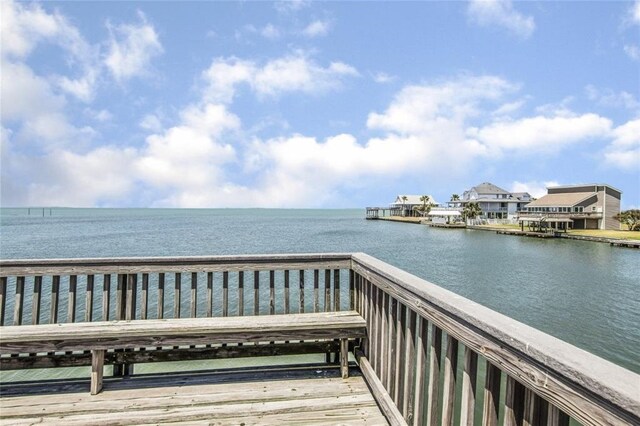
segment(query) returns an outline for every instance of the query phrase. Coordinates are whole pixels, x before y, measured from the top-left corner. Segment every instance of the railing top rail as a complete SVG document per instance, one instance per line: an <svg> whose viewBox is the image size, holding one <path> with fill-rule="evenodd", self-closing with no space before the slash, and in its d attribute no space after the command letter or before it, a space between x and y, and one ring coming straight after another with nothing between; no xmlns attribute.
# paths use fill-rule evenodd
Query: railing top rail
<svg viewBox="0 0 640 426"><path fill-rule="evenodd" d="M309 267L349 267L352 254L344 253L304 253L302 254L266 254L223 256L148 257L90 258L58 259L6 259L0 260L0 277L20 275L115 273L156 272L166 272L179 269L186 271L193 270L222 268L227 270L240 269L261 269L259 270Z"/></svg>
<svg viewBox="0 0 640 426"><path fill-rule="evenodd" d="M384 262L363 253L354 253L352 259L353 267L358 266L383 279L415 306L436 309L442 314L472 329L483 338L499 342L500 346L511 348L543 366L545 371L549 371L574 383L616 405L640 417L640 375L610 362L536 329L499 313ZM463 344L473 343L460 338Z"/></svg>

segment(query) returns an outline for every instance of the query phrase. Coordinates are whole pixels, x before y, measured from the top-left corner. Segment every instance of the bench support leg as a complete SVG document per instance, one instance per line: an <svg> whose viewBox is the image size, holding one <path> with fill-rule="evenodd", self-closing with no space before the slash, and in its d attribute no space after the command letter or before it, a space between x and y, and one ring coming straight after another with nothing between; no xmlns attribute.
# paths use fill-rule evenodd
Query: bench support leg
<svg viewBox="0 0 640 426"><path fill-rule="evenodd" d="M340 361L342 378L344 379L348 378L348 339L340 339Z"/></svg>
<svg viewBox="0 0 640 426"><path fill-rule="evenodd" d="M105 355L105 350L92 350L91 386L91 395L95 395L99 393L102 389L103 383L104 359Z"/></svg>

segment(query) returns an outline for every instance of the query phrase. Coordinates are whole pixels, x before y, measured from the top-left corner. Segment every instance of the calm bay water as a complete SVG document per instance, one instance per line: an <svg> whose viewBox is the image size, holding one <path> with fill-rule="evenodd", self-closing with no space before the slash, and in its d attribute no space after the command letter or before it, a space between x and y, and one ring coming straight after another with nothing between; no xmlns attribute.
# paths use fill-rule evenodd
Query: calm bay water
<svg viewBox="0 0 640 426"><path fill-rule="evenodd" d="M555 239L547 240L498 235L492 232L441 229L409 224L364 220L364 210L171 209L54 209L43 217L42 210L32 209L30 217L25 209L0 209L0 258L23 258L212 255L274 253L364 252L627 368L640 373L640 294L639 251L614 247L605 244Z"/></svg>

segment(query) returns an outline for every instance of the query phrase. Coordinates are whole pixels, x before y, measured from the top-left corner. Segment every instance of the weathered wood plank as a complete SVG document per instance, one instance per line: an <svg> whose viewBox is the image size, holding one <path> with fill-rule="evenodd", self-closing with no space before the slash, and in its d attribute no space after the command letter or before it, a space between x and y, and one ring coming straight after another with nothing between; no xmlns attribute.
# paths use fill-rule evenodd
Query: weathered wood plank
<svg viewBox="0 0 640 426"><path fill-rule="evenodd" d="M243 316L244 314L244 271L239 271L238 274L238 316Z"/></svg>
<svg viewBox="0 0 640 426"><path fill-rule="evenodd" d="M342 310L341 303L340 274L340 270L338 269L334 269L333 279L334 283L334 311L338 311Z"/></svg>
<svg viewBox="0 0 640 426"><path fill-rule="evenodd" d="M313 283L313 312L318 312L320 311L319 306L319 271L318 269L314 269L313 274L314 274Z"/></svg>
<svg viewBox="0 0 640 426"><path fill-rule="evenodd" d="M52 278L51 294L50 313L50 323L54 324L58 322L59 298L60 280L60 276L54 275Z"/></svg>
<svg viewBox="0 0 640 426"><path fill-rule="evenodd" d="M224 270L223 274L222 287L222 316L229 316L229 272Z"/></svg>
<svg viewBox="0 0 640 426"><path fill-rule="evenodd" d="M213 272L207 272L206 277L207 275L206 294L206 317L213 317L213 287L214 281L213 276Z"/></svg>
<svg viewBox="0 0 640 426"><path fill-rule="evenodd" d="M143 320L41 325L9 326L3 328L3 337L0 343L0 353L33 353L53 351L63 351L171 346L217 343L227 343L294 340L307 340L353 338L359 338L366 335L366 321L355 311L344 311L339 313L316 313L246 317L189 318L165 320Z"/></svg>
<svg viewBox="0 0 640 426"><path fill-rule="evenodd" d="M103 258L93 259L89 258L73 259L23 259L19 260L9 259L0 260L0 277L5 277L21 275L27 276L40 275L75 275L126 273L146 273L201 272L211 271L215 272L249 270L267 270L334 269L349 269L351 262L351 254L332 253L293 254L220 256L157 257L119 258Z"/></svg>
<svg viewBox="0 0 640 426"><path fill-rule="evenodd" d="M468 347L465 346L464 355L464 363L461 398L460 419L460 426L473 426L476 401L477 368L478 360L478 354L473 351Z"/></svg>
<svg viewBox="0 0 640 426"><path fill-rule="evenodd" d="M417 340L416 344L417 348L416 361L416 382L414 396L416 406L413 425L416 426L422 425L429 418L425 415L426 409L425 399L428 397L425 394L425 379L427 370L428 340L428 323L422 316L418 316L418 321Z"/></svg>
<svg viewBox="0 0 640 426"><path fill-rule="evenodd" d="M385 385L387 382L387 378L391 373L389 369L389 341L388 337L389 333L389 298L388 294L383 292L383 296L381 312L381 325L380 329L381 335L381 342L379 355L380 357L380 366L381 370L379 374L380 381Z"/></svg>
<svg viewBox="0 0 640 426"><path fill-rule="evenodd" d="M331 301L331 272L328 268L327 270L326 268L325 273L324 287L325 293L325 298L324 302L325 308L325 312L328 312L332 310Z"/></svg>
<svg viewBox="0 0 640 426"><path fill-rule="evenodd" d="M77 275L71 275L69 278L68 304L67 311L67 322L75 322L76 318L76 312L77 290Z"/></svg>
<svg viewBox="0 0 640 426"><path fill-rule="evenodd" d="M549 405L548 415L547 420L547 426L569 426L570 419L568 415L560 410L556 406Z"/></svg>
<svg viewBox="0 0 640 426"><path fill-rule="evenodd" d="M349 310L354 310L355 308L355 275L354 271L350 269L349 272Z"/></svg>
<svg viewBox="0 0 640 426"><path fill-rule="evenodd" d="M165 273L158 273L158 281L157 304L157 319L164 319L164 312L165 290Z"/></svg>
<svg viewBox="0 0 640 426"><path fill-rule="evenodd" d="M192 271L191 276L191 281L190 304L190 316L193 318L197 317L198 295L198 273ZM224 288L223 290L223 296L224 294Z"/></svg>
<svg viewBox="0 0 640 426"><path fill-rule="evenodd" d="M140 319L148 319L148 311L149 279L149 273L143 273L142 276L141 300L141 304Z"/></svg>
<svg viewBox="0 0 640 426"><path fill-rule="evenodd" d="M404 407L404 400L406 395L404 393L404 380L405 378L404 371L406 360L405 344L407 328L407 323L406 316L407 310L406 305L399 303L398 306L397 331L396 348L397 357L396 358L396 364L394 369L396 381L396 385L394 399L403 415L407 414L403 411Z"/></svg>
<svg viewBox="0 0 640 426"><path fill-rule="evenodd" d="M5 316L7 301L7 285L8 277L0 277L0 326L5 326Z"/></svg>
<svg viewBox="0 0 640 426"><path fill-rule="evenodd" d="M413 423L415 410L415 399L416 365L415 366L416 358L416 322L417 316L414 310L408 310L408 323L406 327L405 353L406 353L404 368L404 405L403 412L408 423Z"/></svg>
<svg viewBox="0 0 640 426"><path fill-rule="evenodd" d="M90 391L91 395L96 395L102 390L103 384L104 360L105 354L105 350L92 350L91 378L91 382Z"/></svg>
<svg viewBox="0 0 640 426"><path fill-rule="evenodd" d="M348 374L349 368L348 362L349 354L348 339L342 338L344 339L340 339L340 359L341 375L343 379L348 378Z"/></svg>
<svg viewBox="0 0 640 426"><path fill-rule="evenodd" d="M132 320L136 319L137 302L137 298L138 274L126 274L126 285L125 320Z"/></svg>
<svg viewBox="0 0 640 426"><path fill-rule="evenodd" d="M456 386L456 377L458 353L458 341L450 335L447 335L447 345L444 366L443 396L442 419L442 424L445 425L452 426L454 417L455 396Z"/></svg>
<svg viewBox="0 0 640 426"><path fill-rule="evenodd" d="M254 271L254 316L255 316L259 315L260 311L260 297L259 293L260 279L260 272L258 271Z"/></svg>
<svg viewBox="0 0 640 426"><path fill-rule="evenodd" d="M93 309L94 295L94 291L95 275L88 275L86 278L86 283L85 306L85 313L84 322L91 322L93 319Z"/></svg>
<svg viewBox="0 0 640 426"><path fill-rule="evenodd" d="M385 385L390 395L395 395L396 383L395 376L397 373L395 369L396 367L396 359L398 355L397 350L397 336L398 330L397 326L398 310L398 301L394 298L390 298L390 309L388 338L389 346L389 352L388 369L390 373L387 377L387 382Z"/></svg>
<svg viewBox="0 0 640 426"><path fill-rule="evenodd" d="M276 303L275 296L275 271L271 270L270 272L269 270L269 314L274 316L275 312L275 307Z"/></svg>
<svg viewBox="0 0 640 426"><path fill-rule="evenodd" d="M427 418L428 424L434 426L438 424L438 404L440 368L441 363L442 345L442 330L433 324L431 328L431 343L429 353L429 381L427 395L428 395Z"/></svg>
<svg viewBox="0 0 640 426"><path fill-rule="evenodd" d="M484 400L482 424L488 426L497 426L499 413L500 389L501 370L488 361L486 363L486 375L484 391Z"/></svg>
<svg viewBox="0 0 640 426"><path fill-rule="evenodd" d="M380 320L379 309L379 290L376 286L371 286L371 327L369 330L369 336L371 344L371 354L368 359L372 367L378 376L380 375L380 365L379 361L380 355L380 349L379 347L381 339L379 324Z"/></svg>
<svg viewBox="0 0 640 426"><path fill-rule="evenodd" d="M290 311L290 271L285 269L284 274L284 313L289 315Z"/></svg>
<svg viewBox="0 0 640 426"><path fill-rule="evenodd" d="M518 426L522 425L524 413L524 394L525 390L524 386L508 374L506 380L504 426Z"/></svg>
<svg viewBox="0 0 640 426"><path fill-rule="evenodd" d="M305 282L305 274L304 270L300 270L299 273L299 307L298 312L300 313L304 313L305 311L305 296L304 292Z"/></svg>
<svg viewBox="0 0 640 426"><path fill-rule="evenodd" d="M356 352L356 357L362 373L371 389L373 396L384 414L390 425L406 425L407 423L397 407L390 394L386 391L385 386L381 383L369 362L362 352Z"/></svg>
<svg viewBox="0 0 640 426"><path fill-rule="evenodd" d="M16 287L14 295L14 314L13 325L21 325L23 322L23 306L24 302L25 280L25 276L17 276L16 279Z"/></svg>
<svg viewBox="0 0 640 426"><path fill-rule="evenodd" d="M174 288L174 311L173 318L181 318L181 272L175 273Z"/></svg>
<svg viewBox="0 0 640 426"><path fill-rule="evenodd" d="M41 306L42 292L42 288L43 276L35 276L34 279L34 286L32 302L32 324L40 324Z"/></svg>
<svg viewBox="0 0 640 426"><path fill-rule="evenodd" d="M111 283L111 274L103 274L102 309L102 321L109 321L110 317L110 311Z"/></svg>

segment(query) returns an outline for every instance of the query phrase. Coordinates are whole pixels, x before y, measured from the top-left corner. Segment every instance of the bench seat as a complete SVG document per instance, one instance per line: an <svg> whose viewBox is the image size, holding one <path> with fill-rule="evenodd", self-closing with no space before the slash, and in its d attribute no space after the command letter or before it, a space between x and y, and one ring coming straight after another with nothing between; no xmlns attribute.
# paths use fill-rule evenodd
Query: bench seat
<svg viewBox="0 0 640 426"><path fill-rule="evenodd" d="M95 394L101 391L105 351L115 349L130 349L134 348L208 344L337 339L341 341L341 364L343 378L348 376L348 339L366 337L366 323L359 313L352 311L259 316L195 318L76 323L16 326L5 326L0 329L0 354L12 354L91 350L92 356L91 394Z"/></svg>

